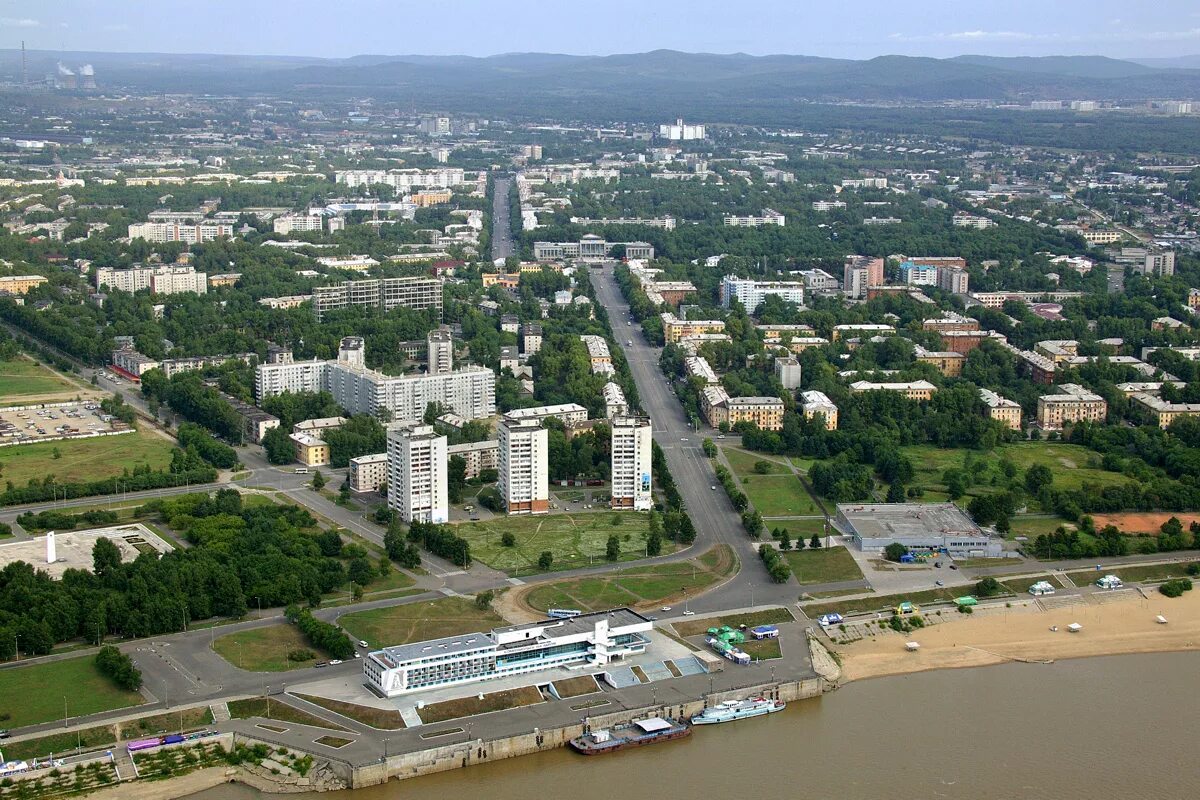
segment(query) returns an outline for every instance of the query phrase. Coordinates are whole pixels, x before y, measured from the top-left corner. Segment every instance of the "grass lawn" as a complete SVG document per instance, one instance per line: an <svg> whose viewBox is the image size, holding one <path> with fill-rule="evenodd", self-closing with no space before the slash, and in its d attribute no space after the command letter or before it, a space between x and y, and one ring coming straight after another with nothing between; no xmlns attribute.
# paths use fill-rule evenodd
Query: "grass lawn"
<svg viewBox="0 0 1200 800"><path fill-rule="evenodd" d="M244 719L259 717L284 722L307 725L332 730L345 731L345 728L301 709L296 708L278 700L260 697L229 701L228 708L233 719Z"/></svg>
<svg viewBox="0 0 1200 800"><path fill-rule="evenodd" d="M552 552L554 559L551 570L571 569L605 561L607 539L614 534L619 537L622 549L620 560L632 560L645 557L645 543L649 522L648 513L613 512L590 512L536 516L497 517L490 520L454 525L455 532L469 541L472 557L492 567L515 575L538 573L537 560L543 551ZM504 533L511 533L515 538L515 545L507 548L501 543ZM663 539L663 554L672 552L672 542Z"/></svg>
<svg viewBox="0 0 1200 800"><path fill-rule="evenodd" d="M1027 562L1018 557L999 557L997 558L978 558L956 559L952 562L960 568L976 568L997 567L1018 566Z"/></svg>
<svg viewBox="0 0 1200 800"><path fill-rule="evenodd" d="M873 593L874 589L870 589L848 588L850 589L843 589L801 594L801 601L823 599L829 599L853 595L869 593Z"/></svg>
<svg viewBox="0 0 1200 800"><path fill-rule="evenodd" d="M285 623L231 633L214 639L213 649L224 659L235 666L252 672L279 672L311 667L316 660L328 660L330 656L311 645L295 626ZM302 649L314 653L314 660L295 662L287 660L288 652Z"/></svg>
<svg viewBox="0 0 1200 800"><path fill-rule="evenodd" d="M926 445L905 447L901 450L912 462L916 472L912 485L926 489L925 502L943 499L945 486L941 478L946 469L964 467L968 459L987 465L978 472L967 494L976 495L996 490L1006 481L999 467L1000 460L1006 456L1020 469L1018 476L1034 464L1048 465L1054 476L1054 487L1061 489L1078 489L1085 483L1102 486L1122 485L1130 481L1124 475L1099 469L1100 455L1084 447L1056 442L1019 442L1000 446L989 451L976 451L963 448L944 449Z"/></svg>
<svg viewBox="0 0 1200 800"><path fill-rule="evenodd" d="M1017 515L1012 518L1010 536L1023 535L1033 539L1040 535L1053 533L1060 527L1064 527L1068 530L1075 529L1074 524L1067 520L1053 516L1048 517L1044 516Z"/></svg>
<svg viewBox="0 0 1200 800"><path fill-rule="evenodd" d="M701 619L691 619L671 624L679 635L685 637L705 634L709 628L727 626L736 628L742 625L753 627L760 625L786 623L794 622L795 618L789 610L781 607L743 614Z"/></svg>
<svg viewBox="0 0 1200 800"><path fill-rule="evenodd" d="M413 603L346 614L338 618L338 624L351 633L356 639L365 640L373 647L381 647L489 630L494 627L506 625L506 621L490 609L480 610L470 598L448 597L434 601Z"/></svg>
<svg viewBox="0 0 1200 800"><path fill-rule="evenodd" d="M854 559L844 546L814 550L786 551L782 553L790 565L797 580L801 585L838 582L863 579L863 574Z"/></svg>
<svg viewBox="0 0 1200 800"><path fill-rule="evenodd" d="M383 730L398 730L406 727L400 712L393 709L382 709L310 695L298 694L296 696L307 701L371 727Z"/></svg>
<svg viewBox="0 0 1200 800"><path fill-rule="evenodd" d="M839 613L845 615L864 612L890 611L902 602L908 601L918 605L936 602L951 602L958 597L971 594L973 587L969 586L951 587L888 595L876 596L824 603L804 604L803 611L811 620L827 613Z"/></svg>
<svg viewBox="0 0 1200 800"><path fill-rule="evenodd" d="M814 534L824 538L825 534L825 517L807 518L770 521L766 526L769 532L776 528L787 531L789 536L795 544L802 536L806 545Z"/></svg>
<svg viewBox="0 0 1200 800"><path fill-rule="evenodd" d="M631 567L602 575L590 576L540 585L531 590L525 597L525 603L542 612L550 608L567 608L591 611L623 606L651 608L666 602L681 602L686 591L687 596L693 597L733 574L737 567L736 558L728 547L718 546L697 558L681 562Z"/></svg>
<svg viewBox="0 0 1200 800"><path fill-rule="evenodd" d="M3 478L19 486L25 486L29 479L54 475L59 483L82 482L122 475L125 469L148 463L153 470L170 464L170 454L174 446L172 442L150 431L140 429L131 434L52 442L26 444L4 448L0 453L0 460L3 464ZM61 454L57 460L52 456L56 448Z"/></svg>
<svg viewBox="0 0 1200 800"><path fill-rule="evenodd" d="M199 707L184 710L167 712L120 723L119 728L119 740L123 741L163 733L174 733L204 727L214 722L210 707Z"/></svg>
<svg viewBox="0 0 1200 800"><path fill-rule="evenodd" d="M417 712L423 722L427 724L535 704L543 701L540 693L533 685L483 695L482 700L476 695L427 705Z"/></svg>
<svg viewBox="0 0 1200 800"><path fill-rule="evenodd" d="M141 694L120 689L97 670L92 657L85 656L0 671L0 727L14 728L62 719L64 711L63 698L67 698L66 713L72 718L110 710L135 706L145 702Z"/></svg>
<svg viewBox="0 0 1200 800"><path fill-rule="evenodd" d="M778 638L771 639L756 640L752 638L737 646L756 660L764 660L781 658L782 656L780 643Z"/></svg>
<svg viewBox="0 0 1200 800"><path fill-rule="evenodd" d="M753 507L766 518L789 516L800 516L821 514L820 508L796 476L790 474L774 476L751 475L739 479L739 486L749 499Z"/></svg>
<svg viewBox="0 0 1200 800"><path fill-rule="evenodd" d="M113 744L117 741L113 725L103 725L75 731L57 733L42 737L16 742L5 742L2 748L6 760L26 760L45 757L55 753L57 757L80 748L83 753Z"/></svg>
<svg viewBox="0 0 1200 800"><path fill-rule="evenodd" d="M48 368L28 358L22 356L10 361L0 361L0 396L3 400L1 405L20 405L19 396L36 396L79 391L78 387Z"/></svg>
<svg viewBox="0 0 1200 800"><path fill-rule="evenodd" d="M1094 570L1074 571L1066 573L1071 580L1078 586L1092 585L1100 577L1111 574L1117 576L1124 582L1158 582L1175 578L1192 577L1186 574L1187 562L1155 565L1142 565Z"/></svg>
<svg viewBox="0 0 1200 800"><path fill-rule="evenodd" d="M782 475L791 474L790 470L786 465L775 460L777 457L759 453L750 452L726 446L720 449L734 472L740 477L759 474L755 469L756 464L760 462L767 464L769 468L767 472L762 474L773 475Z"/></svg>

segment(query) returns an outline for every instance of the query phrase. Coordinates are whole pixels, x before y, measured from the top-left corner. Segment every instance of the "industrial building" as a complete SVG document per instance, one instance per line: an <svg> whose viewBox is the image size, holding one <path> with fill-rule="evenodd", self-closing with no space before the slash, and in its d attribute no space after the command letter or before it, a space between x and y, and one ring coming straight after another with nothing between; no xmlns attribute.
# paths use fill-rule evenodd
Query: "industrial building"
<svg viewBox="0 0 1200 800"><path fill-rule="evenodd" d="M553 619L385 648L368 654L363 660L363 672L367 685L383 696L393 697L421 690L484 681L559 667L583 665L600 667L646 651L653 624L649 619L627 608L576 615L568 619Z"/></svg>
<svg viewBox="0 0 1200 800"><path fill-rule="evenodd" d="M1002 557L1002 540L988 536L959 508L951 503L885 503L881 504L838 504L834 526L843 534L851 538L855 546L864 552L882 552L889 544L900 543L913 552L944 553L956 558Z"/></svg>

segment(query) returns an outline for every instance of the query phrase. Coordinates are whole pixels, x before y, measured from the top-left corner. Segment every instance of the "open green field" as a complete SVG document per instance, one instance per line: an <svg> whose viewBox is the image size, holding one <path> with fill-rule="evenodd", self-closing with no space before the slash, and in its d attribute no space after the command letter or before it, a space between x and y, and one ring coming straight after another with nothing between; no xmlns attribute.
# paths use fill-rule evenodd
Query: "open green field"
<svg viewBox="0 0 1200 800"><path fill-rule="evenodd" d="M781 644L778 638L757 640L748 637L747 641L737 646L756 660L765 660L782 658Z"/></svg>
<svg viewBox="0 0 1200 800"><path fill-rule="evenodd" d="M739 479L739 486L749 499L753 507L765 518L812 515L821 513L820 508L796 476L790 474L775 476L752 475Z"/></svg>
<svg viewBox="0 0 1200 800"><path fill-rule="evenodd" d="M131 434L19 445L0 449L0 461L3 465L3 479L22 487L32 478L41 479L48 475L54 475L59 483L82 482L122 475L124 470L148 463L153 470L170 464L170 455L174 443L143 428ZM56 459L52 456L57 448L61 457Z"/></svg>
<svg viewBox="0 0 1200 800"><path fill-rule="evenodd" d="M755 472L755 465L760 462L766 463L769 467L769 471L762 474L777 475L791 474L790 469L783 464L774 460L776 457L764 454L750 452L725 446L720 449L734 472L740 477L759 473Z"/></svg>
<svg viewBox="0 0 1200 800"><path fill-rule="evenodd" d="M382 730L398 730L406 727L401 713L394 709L381 709L338 700L303 694L296 694L296 697L371 727Z"/></svg>
<svg viewBox="0 0 1200 800"><path fill-rule="evenodd" d="M228 706L232 719L246 719L254 717L266 718L283 722L289 722L332 730L345 731L345 727L285 703L265 696L228 701Z"/></svg>
<svg viewBox="0 0 1200 800"><path fill-rule="evenodd" d="M39 396L80 391L77 387L50 369L26 357L21 357L8 361L0 361L0 405L20 405L19 398Z"/></svg>
<svg viewBox="0 0 1200 800"><path fill-rule="evenodd" d="M338 618L337 623L357 639L366 641L374 648L489 630L494 627L507 625L506 621L491 609L480 610L471 598L448 597L434 601L413 603L346 614Z"/></svg>
<svg viewBox="0 0 1200 800"><path fill-rule="evenodd" d="M129 720L116 724L97 726L76 731L63 731L32 739L5 743L3 749L6 760L26 760L45 758L53 754L64 755L77 749L83 752L96 749L122 741L167 733L189 731L212 724L213 720L211 709L203 706Z"/></svg>
<svg viewBox="0 0 1200 800"><path fill-rule="evenodd" d="M988 451L976 451L963 448L945 449L924 445L904 447L902 451L912 462L916 472L912 485L925 488L925 501L941 500L945 497L936 493L944 492L943 474L947 469L964 467L968 460L986 464L980 472L968 471L976 476L967 491L968 496L982 494L1002 486L1006 480L999 468L1000 460L1006 456L1023 472L1037 463L1050 468L1054 476L1054 487L1062 489L1078 489L1085 483L1102 486L1119 485L1129 482L1125 475L1099 469L1100 455L1081 446L1055 442L1022 442L1003 445Z"/></svg>
<svg viewBox="0 0 1200 800"><path fill-rule="evenodd" d="M1054 532L1060 527L1064 527L1068 530L1074 529L1074 524L1067 520L1053 516L1034 516L1019 514L1011 518L1011 525L1010 536L1023 535L1033 539L1040 535L1048 535Z"/></svg>
<svg viewBox="0 0 1200 800"><path fill-rule="evenodd" d="M777 528L787 533L794 544L802 537L806 545L814 534L824 538L826 532L825 527L825 517L817 517L768 521L766 526L769 531L773 531Z"/></svg>
<svg viewBox="0 0 1200 800"><path fill-rule="evenodd" d="M684 596L693 597L731 576L737 570L737 560L729 548L722 545L711 549L699 557L685 561L626 568L602 575L589 576L539 585L533 588L524 598L524 602L534 609L543 612L551 608L568 608L591 611L624 606L646 608L658 606L665 601L681 602Z"/></svg>
<svg viewBox="0 0 1200 800"><path fill-rule="evenodd" d="M85 656L0 671L0 727L14 728L62 719L64 715L64 696L66 700L66 713L68 717L76 717L138 705L145 702L141 694L120 689L110 680L97 671L92 657Z"/></svg>
<svg viewBox="0 0 1200 800"><path fill-rule="evenodd" d="M645 543L649 525L649 514L611 511L529 516L496 517L490 520L454 525L455 532L469 541L472 557L494 568L513 574L528 574L540 572L536 562L543 551L552 552L554 559L551 570L564 570L605 562L607 539L615 533L621 541L621 561L645 558ZM515 547L506 547L501 543L504 533L511 533L516 539ZM674 544L664 538L662 553L672 552Z"/></svg>
<svg viewBox="0 0 1200 800"><path fill-rule="evenodd" d="M791 567L797 580L801 585L827 583L856 580L862 580L864 576L851 554L845 547L834 547L815 550L791 551L781 552Z"/></svg>
<svg viewBox="0 0 1200 800"><path fill-rule="evenodd" d="M316 660L328 660L330 656L312 646L293 624L278 624L226 634L214 640L213 649L225 660L241 669L257 672L279 672L312 667ZM288 661L287 654L294 650L306 650L314 654L314 659L305 661Z"/></svg>

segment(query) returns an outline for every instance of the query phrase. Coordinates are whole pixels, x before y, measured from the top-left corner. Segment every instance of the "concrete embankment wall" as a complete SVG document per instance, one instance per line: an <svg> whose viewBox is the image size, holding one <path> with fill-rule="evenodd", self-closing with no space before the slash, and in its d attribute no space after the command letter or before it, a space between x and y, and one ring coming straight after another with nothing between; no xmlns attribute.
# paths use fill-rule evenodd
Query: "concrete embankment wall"
<svg viewBox="0 0 1200 800"><path fill-rule="evenodd" d="M393 778L401 780L539 752L565 746L569 740L584 733L582 723L562 727L543 729L492 740L477 739L389 757L385 763L353 767L349 776L349 784L354 788L376 785ZM636 719L662 715L686 718L703 710L706 706L729 700L760 696L771 697L788 702L817 697L832 687L821 677L799 681L770 683L711 694L683 704L650 706L590 717L591 728L609 727Z"/></svg>

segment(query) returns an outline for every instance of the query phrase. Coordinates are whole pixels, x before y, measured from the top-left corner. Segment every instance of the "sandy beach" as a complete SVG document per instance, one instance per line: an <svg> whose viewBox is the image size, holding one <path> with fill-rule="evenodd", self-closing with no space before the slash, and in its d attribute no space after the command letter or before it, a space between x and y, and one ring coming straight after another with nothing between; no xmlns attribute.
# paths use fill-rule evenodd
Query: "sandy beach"
<svg viewBox="0 0 1200 800"><path fill-rule="evenodd" d="M834 646L843 661L842 681L847 681L930 670L984 666L1018 659L1040 661L1108 655L1200 649L1200 591L1190 591L1174 600L1148 590L1149 599L1127 594L1063 608L1040 610L1031 601L1010 609L998 608L967 616L951 611L943 612L941 619L949 620L906 634L888 631L854 643ZM922 647L913 653L904 648L907 641L917 641ZM1067 626L1073 622L1084 626L1078 633L1067 632ZM1157 614L1167 618L1168 624L1156 623Z"/></svg>

